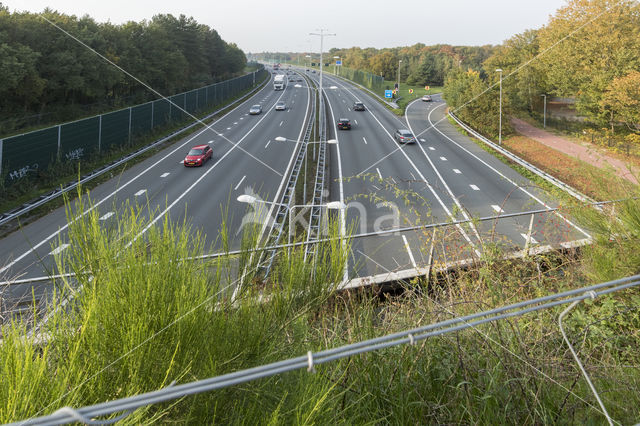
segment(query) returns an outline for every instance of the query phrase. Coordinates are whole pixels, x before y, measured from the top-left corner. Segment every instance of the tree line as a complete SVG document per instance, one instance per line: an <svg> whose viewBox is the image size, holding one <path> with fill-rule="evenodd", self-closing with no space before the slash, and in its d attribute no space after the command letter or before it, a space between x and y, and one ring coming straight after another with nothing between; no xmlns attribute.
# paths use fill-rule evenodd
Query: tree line
<svg viewBox="0 0 640 426"><path fill-rule="evenodd" d="M246 56L235 44L225 42L214 29L199 23L193 17L165 15L155 15L152 19L115 25L111 23L99 23L87 15L78 18L46 9L42 13L12 12L0 3L0 70L3 77L0 81L0 131L4 134L34 123L26 117L36 116L49 122L74 118L99 104L98 110L106 105L113 106L127 105L155 98L148 89L63 32L62 29L163 95L178 93L229 78L243 71L246 65Z"/></svg>
<svg viewBox="0 0 640 426"><path fill-rule="evenodd" d="M397 80L399 69L401 81L413 85L424 85L443 86L446 75L451 71L462 68L480 70L483 62L492 54L494 48L490 45L482 46L453 46L444 44L429 46L419 43L412 46L379 49L354 47L348 48L331 48L324 60L328 63L334 61L333 56L340 56L343 66L351 68L370 72L376 75L380 75L386 80ZM316 54L311 61L306 57L307 53L275 52L264 52L256 55L260 60L274 60L278 61L305 64L313 61L320 62Z"/></svg>
<svg viewBox="0 0 640 426"><path fill-rule="evenodd" d="M507 113L524 113L538 117L542 109L543 95L575 99L575 107L578 114L584 118L586 125L612 134L619 133L627 140L640 142L640 39L640 4L631 0L570 0L565 7L558 9L545 26L515 35L496 48L482 64L480 77L473 72L458 72L449 74L445 83L445 96L452 106L479 128L484 128L486 134L494 136L498 133L498 126L493 113L497 108L497 89L499 74L496 69L503 69L503 111ZM480 92L486 90L491 99L473 101L472 107L477 104L491 105L486 114L472 114L462 106Z"/></svg>

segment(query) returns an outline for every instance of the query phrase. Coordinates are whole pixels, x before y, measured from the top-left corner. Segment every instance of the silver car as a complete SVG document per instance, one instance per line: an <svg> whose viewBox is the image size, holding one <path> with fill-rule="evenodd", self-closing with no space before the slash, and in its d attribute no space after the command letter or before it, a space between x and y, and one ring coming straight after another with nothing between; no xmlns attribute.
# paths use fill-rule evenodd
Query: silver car
<svg viewBox="0 0 640 426"><path fill-rule="evenodd" d="M412 133L408 130L404 129L397 129L393 137L397 140L396 141L402 144L413 143L417 142L416 141L416 140Z"/></svg>
<svg viewBox="0 0 640 426"><path fill-rule="evenodd" d="M282 111L286 110L286 103L282 101L280 101L276 103L275 108L276 111Z"/></svg>
<svg viewBox="0 0 640 426"><path fill-rule="evenodd" d="M261 105L252 105L249 112L252 115L256 115L261 113L262 112L262 108Z"/></svg>

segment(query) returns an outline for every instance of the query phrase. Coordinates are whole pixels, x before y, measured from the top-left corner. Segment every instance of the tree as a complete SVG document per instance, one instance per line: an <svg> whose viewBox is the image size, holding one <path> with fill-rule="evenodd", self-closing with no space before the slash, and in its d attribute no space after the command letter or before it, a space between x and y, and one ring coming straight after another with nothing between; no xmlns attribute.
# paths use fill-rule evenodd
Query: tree
<svg viewBox="0 0 640 426"><path fill-rule="evenodd" d="M640 134L640 72L634 70L622 77L615 78L609 86L604 94L602 101L602 106L613 113L614 120L618 120L624 122L628 127L632 131Z"/></svg>
<svg viewBox="0 0 640 426"><path fill-rule="evenodd" d="M640 68L640 5L634 0L570 0L567 6L558 10L546 27L540 29L539 36L542 68L546 70L547 83L554 94L561 96L577 96L576 109L598 124L604 124L610 122L610 112L605 109L601 101L604 92L614 79L625 75L632 70Z"/></svg>

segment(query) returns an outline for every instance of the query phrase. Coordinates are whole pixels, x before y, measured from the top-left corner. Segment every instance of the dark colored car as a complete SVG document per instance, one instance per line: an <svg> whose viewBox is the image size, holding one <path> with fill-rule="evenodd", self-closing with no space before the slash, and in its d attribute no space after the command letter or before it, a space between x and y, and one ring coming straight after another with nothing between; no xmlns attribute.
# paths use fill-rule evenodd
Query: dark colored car
<svg viewBox="0 0 640 426"><path fill-rule="evenodd" d="M356 111L365 111L365 107L363 103L361 102L355 102L353 106L353 110Z"/></svg>
<svg viewBox="0 0 640 426"><path fill-rule="evenodd" d="M409 130L403 129L399 129L395 131L394 137L398 142L402 144L411 143L415 143L416 141L415 137L413 135Z"/></svg>
<svg viewBox="0 0 640 426"><path fill-rule="evenodd" d="M339 130L350 130L351 128L351 124L349 119L345 118L340 118L337 123L337 126Z"/></svg>
<svg viewBox="0 0 640 426"><path fill-rule="evenodd" d="M212 158L212 150L210 146L206 145L193 146L185 158L183 162L184 166L187 167L202 166L208 159Z"/></svg>
<svg viewBox="0 0 640 426"><path fill-rule="evenodd" d="M425 102L431 102L432 100L431 96L429 95L425 95L422 97L422 101Z"/></svg>

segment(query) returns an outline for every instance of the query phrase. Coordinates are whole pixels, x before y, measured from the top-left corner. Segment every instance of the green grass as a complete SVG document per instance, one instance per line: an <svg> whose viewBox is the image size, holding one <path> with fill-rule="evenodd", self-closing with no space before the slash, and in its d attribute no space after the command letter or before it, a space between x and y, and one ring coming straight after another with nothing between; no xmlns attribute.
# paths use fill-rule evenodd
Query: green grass
<svg viewBox="0 0 640 426"><path fill-rule="evenodd" d="M77 282L63 281L49 308L51 321L41 325L46 341L35 343L23 337L31 323L15 321L2 326L3 341L0 347L0 422L15 421L39 414L48 414L65 405L77 407L197 380L390 333L625 274L638 269L638 202L628 202L614 220L590 211L586 218L602 238L581 253L555 253L518 260L500 261L501 252L486 249L484 262L453 274L434 277L427 292L419 291L421 282L405 283L406 291L399 296L381 295L376 291L335 292L347 254L337 239L320 247L317 258L304 260L302 250L280 251L272 276L266 283L254 272L258 258L245 251L236 258L194 262L178 261L205 251L202 236L187 223L173 223L166 217L129 245L147 224L136 206L123 206L108 226L100 221L96 210L69 225L70 247L57 258L58 264L78 273ZM404 424L423 423L510 424L603 423L594 399L561 340L556 321L562 307L406 345L364 354L317 366L315 374L300 370L137 410L121 423L226 423ZM612 417L624 424L638 420L640 401L640 357L637 350L640 325L640 292L630 289L578 305L566 321L566 327ZM237 280L243 284L235 303L226 287ZM245 250L255 245L256 233L248 231L241 242ZM65 310L58 306L81 283L82 287ZM73 210L81 213L91 206L76 201ZM337 236L337 223L331 224L329 235Z"/></svg>

